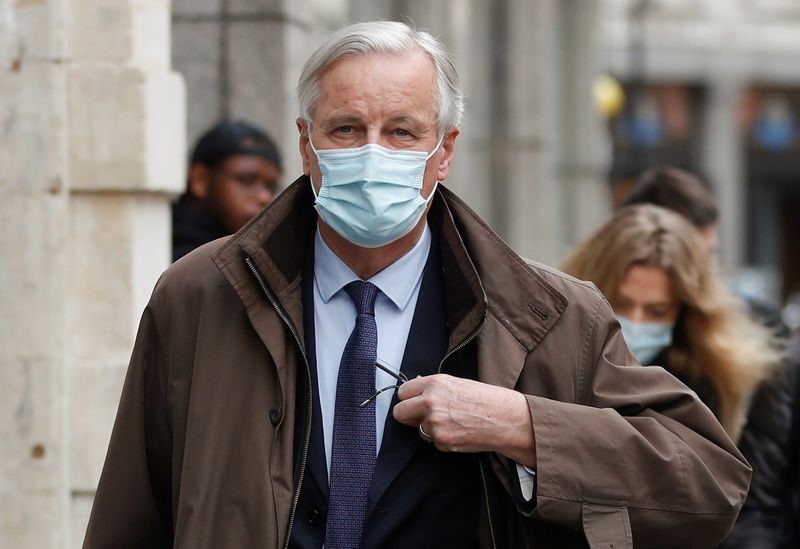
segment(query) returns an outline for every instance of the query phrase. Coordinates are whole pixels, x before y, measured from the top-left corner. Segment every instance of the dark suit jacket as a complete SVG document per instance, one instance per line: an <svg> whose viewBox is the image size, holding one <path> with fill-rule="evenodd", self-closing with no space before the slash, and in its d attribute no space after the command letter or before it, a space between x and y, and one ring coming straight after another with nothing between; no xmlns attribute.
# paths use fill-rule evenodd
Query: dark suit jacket
<svg viewBox="0 0 800 549"><path fill-rule="evenodd" d="M480 500L480 474L475 454L440 453L434 446L421 440L416 430L394 421L390 410L385 423L383 439L370 489L362 548L416 547L461 548L477 547ZM438 248L433 243L425 269L422 283L407 342L401 369L408 378L436 373L447 348L447 336L442 298ZM312 415L312 432L306 480L301 491L290 547L308 549L321 547L324 541L329 492L327 466L320 413ZM317 387L313 287L313 252L307 260L303 291L304 320L307 354L311 367L314 410L320 410ZM302 422L296 422L296 456L300 454ZM451 373L475 377L475 370ZM392 406L398 401L394 395Z"/></svg>

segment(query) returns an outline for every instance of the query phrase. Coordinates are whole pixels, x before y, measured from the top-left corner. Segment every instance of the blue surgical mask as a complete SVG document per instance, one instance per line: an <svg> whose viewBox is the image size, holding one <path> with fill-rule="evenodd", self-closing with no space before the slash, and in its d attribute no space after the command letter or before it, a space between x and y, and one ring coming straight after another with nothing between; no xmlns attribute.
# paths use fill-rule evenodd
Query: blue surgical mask
<svg viewBox="0 0 800 549"><path fill-rule="evenodd" d="M369 144L356 148L318 150L311 145L317 157L322 179L319 195L315 193L315 206L321 218L338 234L355 245L368 248L377 248L395 241L409 233L421 219L435 191L435 186L426 200L420 193L427 161L438 149L442 142L442 138L431 153L405 150L391 150L376 144Z"/></svg>
<svg viewBox="0 0 800 549"><path fill-rule="evenodd" d="M660 352L672 344L672 334L675 322L662 323L654 322L634 322L622 316L616 315L621 326L624 339L630 350L643 365L650 365Z"/></svg>

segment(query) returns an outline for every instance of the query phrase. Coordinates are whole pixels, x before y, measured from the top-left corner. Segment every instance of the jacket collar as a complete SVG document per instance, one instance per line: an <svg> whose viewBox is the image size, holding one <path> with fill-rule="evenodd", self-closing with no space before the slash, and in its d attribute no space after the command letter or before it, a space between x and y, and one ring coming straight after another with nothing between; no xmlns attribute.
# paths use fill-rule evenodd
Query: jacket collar
<svg viewBox="0 0 800 549"><path fill-rule="evenodd" d="M435 237L439 239L444 285L444 301L449 333L449 349L455 348L487 320L502 326L502 330L495 329L492 334L506 338L519 349L511 365L498 360L496 373L484 380L512 387L523 365L519 359L531 352L545 336L566 307L567 300L511 249L470 209L453 193L440 184L428 218ZM303 175L277 197L267 208L217 251L212 258L244 303L255 325L254 311L263 309L264 294L244 262L249 257L260 272L267 286L291 320L302 342L302 291L300 281L306 249L317 223L309 177ZM269 338L263 327L255 326L263 339Z"/></svg>

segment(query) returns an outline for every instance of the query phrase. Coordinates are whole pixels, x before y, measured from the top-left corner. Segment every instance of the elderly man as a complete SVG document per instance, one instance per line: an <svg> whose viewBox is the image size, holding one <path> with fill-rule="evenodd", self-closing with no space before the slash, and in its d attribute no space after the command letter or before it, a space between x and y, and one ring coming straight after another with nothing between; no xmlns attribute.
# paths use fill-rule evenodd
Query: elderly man
<svg viewBox="0 0 800 549"><path fill-rule="evenodd" d="M520 258L449 190L443 188L455 151L462 101L453 64L435 38L399 23L379 22L350 26L330 36L308 61L299 81L299 143L305 173L253 222L231 238L203 246L169 269L158 283L142 321L84 547L168 547L203 548L552 547L712 547L725 536L745 496L751 471L714 418L693 393L660 368L639 368L625 346L609 306L594 287Z"/></svg>

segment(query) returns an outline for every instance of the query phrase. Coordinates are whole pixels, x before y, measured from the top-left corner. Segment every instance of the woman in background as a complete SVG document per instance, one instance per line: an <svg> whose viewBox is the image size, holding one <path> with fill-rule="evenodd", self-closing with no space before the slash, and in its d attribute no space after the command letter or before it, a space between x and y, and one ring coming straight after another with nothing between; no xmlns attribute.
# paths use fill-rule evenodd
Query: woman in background
<svg viewBox="0 0 800 549"><path fill-rule="evenodd" d="M626 343L642 364L662 366L689 386L713 412L734 441L738 441L745 415L747 398L767 374L770 366L781 359L770 332L748 318L741 306L741 302L724 287L696 229L678 214L656 206L642 205L623 208L577 249L562 267L564 271L580 279L593 281L609 300L620 322Z"/></svg>

